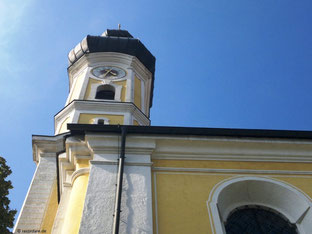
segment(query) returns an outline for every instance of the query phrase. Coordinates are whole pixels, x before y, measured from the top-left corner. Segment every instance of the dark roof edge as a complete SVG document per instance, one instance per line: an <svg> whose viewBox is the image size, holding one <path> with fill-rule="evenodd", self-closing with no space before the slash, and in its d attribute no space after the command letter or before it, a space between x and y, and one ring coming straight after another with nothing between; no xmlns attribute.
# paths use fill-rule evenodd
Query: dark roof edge
<svg viewBox="0 0 312 234"><path fill-rule="evenodd" d="M139 126L127 125L127 134L138 134L161 135L173 135L177 136L182 135L204 136L225 137L252 138L271 138L294 139L312 139L312 131L306 131L284 130L271 130L249 129L237 129L215 128L203 128L187 127L153 126ZM84 124L68 124L67 126L73 135L83 135L87 132L97 132L116 133L120 133L121 130L120 125L106 125Z"/></svg>

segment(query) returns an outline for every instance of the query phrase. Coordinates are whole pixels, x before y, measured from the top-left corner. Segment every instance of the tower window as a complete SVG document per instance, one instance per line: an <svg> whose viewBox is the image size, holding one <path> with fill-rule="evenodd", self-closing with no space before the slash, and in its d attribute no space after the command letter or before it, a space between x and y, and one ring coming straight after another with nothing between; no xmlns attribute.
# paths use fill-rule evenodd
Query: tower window
<svg viewBox="0 0 312 234"><path fill-rule="evenodd" d="M104 125L109 124L109 119L102 117L98 118L93 118L91 123L94 124L100 125Z"/></svg>
<svg viewBox="0 0 312 234"><path fill-rule="evenodd" d="M105 123L104 119L98 119L97 124L102 125L106 124Z"/></svg>
<svg viewBox="0 0 312 234"><path fill-rule="evenodd" d="M97 99L114 100L115 96L115 88L113 86L109 85L102 85L97 88L97 90L95 98Z"/></svg>

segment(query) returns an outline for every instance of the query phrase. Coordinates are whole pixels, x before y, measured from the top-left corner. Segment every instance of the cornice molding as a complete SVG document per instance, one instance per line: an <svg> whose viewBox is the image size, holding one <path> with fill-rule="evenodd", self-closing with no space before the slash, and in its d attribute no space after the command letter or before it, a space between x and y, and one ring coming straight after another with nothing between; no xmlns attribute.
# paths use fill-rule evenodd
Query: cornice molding
<svg viewBox="0 0 312 234"><path fill-rule="evenodd" d="M307 140L271 139L251 139L216 137L190 137L184 136L178 137L158 136L139 134L141 135L127 135L127 154L151 155L153 159L184 160L210 160L233 161L249 161L272 162L297 162L312 163L312 142ZM67 144L71 151L72 155L86 156L92 152L115 153L118 151L117 138L116 134L107 133L103 134L99 133L94 134L89 134L85 135L85 139L79 139L75 137L76 141L70 138L67 139ZM33 136L33 152L34 160L38 162L41 153L55 153L63 149L63 138L66 134L55 136Z"/></svg>
<svg viewBox="0 0 312 234"><path fill-rule="evenodd" d="M152 167L152 170L155 171L159 172L163 171L174 172L190 172L217 173L226 173L232 174L230 173L239 174L268 174L277 175L275 174L282 175L312 175L312 171L301 171L281 170L261 170L241 169L226 169L206 168L191 168L171 167Z"/></svg>
<svg viewBox="0 0 312 234"><path fill-rule="evenodd" d="M210 160L233 161L244 161L289 162L307 162L312 163L312 146L311 142L298 140L294 141L284 140L279 139L275 140L271 139L255 139L253 140L237 138L220 138L196 137L189 138L187 137L174 138L166 137L165 139L157 136L156 141L157 146L152 155L152 159L184 160Z"/></svg>
<svg viewBox="0 0 312 234"><path fill-rule="evenodd" d="M76 111L88 113L101 114L120 114L129 113L133 115L136 119L146 125L150 125L150 121L145 114L138 109L132 102L128 102L98 101L78 100L74 100L60 111L60 112L55 115L55 126L57 126L57 123L68 116L73 112Z"/></svg>
<svg viewBox="0 0 312 234"><path fill-rule="evenodd" d="M43 136L33 135L32 138L33 157L33 161L34 161L38 163L39 161L39 157L46 156L54 156L55 158L56 153L64 149L64 143L63 145L64 137L69 134L59 134L61 135L51 136Z"/></svg>
<svg viewBox="0 0 312 234"><path fill-rule="evenodd" d="M120 151L120 143L121 137L115 134L111 134L86 134L85 139L91 151L98 154L116 153ZM154 140L143 137L132 136L128 135L126 142L126 154L131 155L151 155L155 149L156 145Z"/></svg>
<svg viewBox="0 0 312 234"><path fill-rule="evenodd" d="M156 159L161 160L159 159L172 160L199 160L220 161L231 161L252 162L281 162L288 163L286 162L307 163L312 163L312 156L292 157L291 156L287 157L281 156L277 157L276 155L269 155L265 156L257 155L247 155L243 157L238 155L201 155L202 156L195 155L191 155L191 154L180 156L182 155L178 153L176 154L154 154L152 155L152 159Z"/></svg>
<svg viewBox="0 0 312 234"><path fill-rule="evenodd" d="M109 160L101 161L92 160L89 162L93 165L118 165L118 161ZM150 167L154 164L152 162L148 163L138 162L125 162L125 165L128 166L145 166Z"/></svg>

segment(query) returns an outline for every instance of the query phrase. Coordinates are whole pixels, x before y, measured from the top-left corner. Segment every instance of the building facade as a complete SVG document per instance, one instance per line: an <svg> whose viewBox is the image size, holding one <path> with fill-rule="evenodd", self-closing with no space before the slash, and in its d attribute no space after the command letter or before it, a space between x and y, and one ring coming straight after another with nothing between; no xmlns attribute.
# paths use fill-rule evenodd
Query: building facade
<svg viewBox="0 0 312 234"><path fill-rule="evenodd" d="M33 160L38 165L14 229L14 233L32 231L51 233L156 233L162 234L203 233L308 233L312 228L312 139L312 132L304 131L284 131L150 126L150 109L152 105L155 67L155 58L140 41L124 30L108 30L100 36L86 36L69 54L69 66L68 70L70 91L65 107L55 115L55 136L33 136Z"/></svg>

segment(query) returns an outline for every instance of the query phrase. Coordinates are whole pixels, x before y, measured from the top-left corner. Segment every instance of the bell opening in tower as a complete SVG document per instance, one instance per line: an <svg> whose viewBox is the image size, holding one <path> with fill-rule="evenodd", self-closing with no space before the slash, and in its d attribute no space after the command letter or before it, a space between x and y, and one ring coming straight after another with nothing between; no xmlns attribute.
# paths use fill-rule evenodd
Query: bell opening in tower
<svg viewBox="0 0 312 234"><path fill-rule="evenodd" d="M96 93L96 97L94 98L98 99L113 100L114 100L115 96L115 88L113 86L109 85L102 85L104 86L99 86Z"/></svg>

